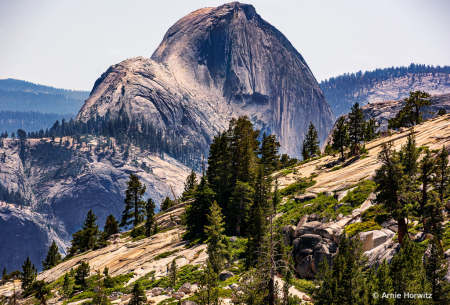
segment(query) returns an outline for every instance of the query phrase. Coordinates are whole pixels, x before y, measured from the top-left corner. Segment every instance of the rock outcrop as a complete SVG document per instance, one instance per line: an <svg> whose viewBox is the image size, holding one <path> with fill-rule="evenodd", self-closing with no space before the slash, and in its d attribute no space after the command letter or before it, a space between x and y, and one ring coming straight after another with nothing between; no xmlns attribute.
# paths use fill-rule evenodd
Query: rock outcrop
<svg viewBox="0 0 450 305"><path fill-rule="evenodd" d="M182 18L169 29L151 59L142 57L133 58L112 66L96 81L90 96L78 114L77 120L85 121L98 115L114 117L124 111L133 118L143 117L168 136L179 139L196 147L205 149L217 132L225 130L229 120L240 115L247 115L261 132L276 134L281 144L281 151L298 157L303 137L311 120L316 127L321 141L325 139L334 121L334 116L314 76L303 58L283 34L260 17L253 6L234 2L217 7L200 9Z"/></svg>
<svg viewBox="0 0 450 305"><path fill-rule="evenodd" d="M182 191L184 180L191 170L168 156L160 157L130 147L128 155L118 147L112 148L101 148L94 146L91 150L85 146L74 145L71 139L65 138L63 142L70 139L69 146L59 145L59 139L52 143L50 139L28 139L26 146L26 155L24 163L19 156L19 140L3 139L0 148L0 182L2 186L10 191L19 192L25 199L27 206L20 206L13 204L0 204L0 244L4 246L0 247L0 267L9 270L18 270L29 255L39 269L52 241L56 241L62 253L66 253L66 247L70 245L71 234L79 230L90 208L98 217L98 225L102 228L108 215L112 214L119 220L123 209L124 192L130 172L137 173L142 181L147 187L145 197L154 199L157 204L166 196L171 194L170 184L179 195ZM165 228L170 227L170 219L160 225Z"/></svg>
<svg viewBox="0 0 450 305"><path fill-rule="evenodd" d="M373 118L380 124L379 131L384 131L388 129L388 119L392 118L402 109L406 102L402 99L403 100L398 100L384 101L372 103L364 106L362 109L366 120ZM430 100L433 104L431 106L423 107L424 112L423 116L426 120L434 117L440 109L445 109L447 113L450 113L450 93L447 94L435 95L431 96ZM332 134L336 126L334 125L322 147L322 151L328 142L332 140ZM347 118L347 115L343 116Z"/></svg>

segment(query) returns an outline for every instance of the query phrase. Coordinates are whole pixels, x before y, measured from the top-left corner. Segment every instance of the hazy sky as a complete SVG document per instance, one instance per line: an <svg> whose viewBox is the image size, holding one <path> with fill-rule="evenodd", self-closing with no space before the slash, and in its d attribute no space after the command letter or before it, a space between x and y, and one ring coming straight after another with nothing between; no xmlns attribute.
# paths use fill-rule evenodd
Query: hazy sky
<svg viewBox="0 0 450 305"><path fill-rule="evenodd" d="M211 0L101 0L72 0L0 0L0 78L14 78L57 87L90 91L96 79L110 66L131 57L140 56L150 57L161 41L168 28L186 14L203 7L220 5L226 2ZM347 72L363 71L393 66L408 65L412 62L434 65L450 65L450 1L446 0L340 0L324 1L316 0L300 1L250 0L245 2L253 4L260 15L284 34L304 57L318 81Z"/></svg>

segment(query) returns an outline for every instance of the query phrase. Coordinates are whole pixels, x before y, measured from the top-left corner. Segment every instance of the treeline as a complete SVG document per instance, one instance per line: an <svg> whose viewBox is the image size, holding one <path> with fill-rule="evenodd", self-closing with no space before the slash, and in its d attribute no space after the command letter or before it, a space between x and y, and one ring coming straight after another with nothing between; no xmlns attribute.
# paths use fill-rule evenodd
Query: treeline
<svg viewBox="0 0 450 305"><path fill-rule="evenodd" d="M196 147L190 143L184 144L180 135L176 134L172 134L168 135L155 128L152 123L147 122L143 118L131 120L125 111L121 111L118 117L112 119L108 114L104 117L91 118L87 122L75 121L71 119L67 122L64 118L60 123L58 119L50 129L42 129L38 131L28 133L27 138L67 137L68 136L73 137L76 143L81 143L83 135L103 136L109 138L114 138L119 146L131 143L143 150L161 154L165 153L188 166L194 168L198 167L199 156L207 149ZM1 137L5 138L10 135L2 133ZM11 137L16 137L16 133L12 133ZM106 141L112 145L110 140Z"/></svg>
<svg viewBox="0 0 450 305"><path fill-rule="evenodd" d="M53 113L43 113L35 111L18 111L0 110L0 131L4 132L5 131L10 134L18 129L22 129L27 132L33 132L50 128L54 123L55 121L63 119L69 120L77 115L71 114L64 114L64 115Z"/></svg>
<svg viewBox="0 0 450 305"><path fill-rule="evenodd" d="M346 113L346 107L343 107L342 103L347 100L354 98L354 94L365 88L372 86L373 84L381 81L403 77L409 75L413 75L413 77L418 77L430 74L434 76L439 73L450 75L450 66L435 66L416 64L412 63L409 67L393 67L371 71L352 73L345 73L342 75L325 80L320 83L320 86L327 100L336 116Z"/></svg>
<svg viewBox="0 0 450 305"><path fill-rule="evenodd" d="M89 92L80 90L74 90L58 88L33 83L21 80L13 79L4 79L0 81L0 89L7 91L26 91L48 93L58 95L66 96L73 99L80 100L86 100L89 96Z"/></svg>
<svg viewBox="0 0 450 305"><path fill-rule="evenodd" d="M78 112L84 103L84 100L78 99L74 99L70 97L61 95L42 92L16 91L9 91L0 89L0 109L15 111L35 111L44 113L49 112L61 114L74 113L78 113Z"/></svg>

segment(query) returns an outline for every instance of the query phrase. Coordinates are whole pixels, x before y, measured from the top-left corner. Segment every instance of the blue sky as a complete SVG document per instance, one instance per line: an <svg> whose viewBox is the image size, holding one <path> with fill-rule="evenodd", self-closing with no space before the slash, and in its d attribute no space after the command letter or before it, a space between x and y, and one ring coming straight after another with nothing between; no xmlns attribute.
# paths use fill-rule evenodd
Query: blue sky
<svg viewBox="0 0 450 305"><path fill-rule="evenodd" d="M164 1L144 0L64 0L0 0L0 78L15 78L57 87L90 91L95 81L109 66L131 57L140 56L150 57L171 25L182 17L198 8L221 5L226 2L211 0L168 0ZM354 72L417 63L438 65L450 65L450 1L444 0L376 0L315 1L287 0L257 0L243 2L254 5L259 14L283 33L304 57L318 81L347 72Z"/></svg>

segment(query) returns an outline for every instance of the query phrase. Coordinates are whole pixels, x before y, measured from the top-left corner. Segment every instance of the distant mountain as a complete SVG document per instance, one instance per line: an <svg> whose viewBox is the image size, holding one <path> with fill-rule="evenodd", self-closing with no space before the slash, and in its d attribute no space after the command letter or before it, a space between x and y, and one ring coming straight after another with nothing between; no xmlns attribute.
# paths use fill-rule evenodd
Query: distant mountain
<svg viewBox="0 0 450 305"><path fill-rule="evenodd" d="M12 132L17 132L18 129L22 129L27 132L38 132L41 130L45 131L46 129L51 127L58 120L61 122L64 118L67 122L72 118L76 118L76 115L72 114L40 113L42 112L30 111L24 112L20 111L0 110L0 132L3 133L6 131L10 136Z"/></svg>
<svg viewBox="0 0 450 305"><path fill-rule="evenodd" d="M77 116L77 121L85 122L97 116L116 118L124 111L132 119L143 118L170 138L177 139L199 149L206 151L213 137L227 129L229 120L246 114L259 130L268 134L275 134L279 140L282 152L298 158L302 141L310 123L314 124L322 141L326 138L335 118L313 74L302 56L282 33L262 18L251 5L234 2L217 7L202 8L182 18L170 28L151 58L136 57L112 66L96 81L91 94Z"/></svg>
<svg viewBox="0 0 450 305"><path fill-rule="evenodd" d="M336 117L349 113L352 106L357 102L362 106L371 103L392 100L402 99L408 96L410 91L414 91L418 90L425 91L433 95L438 94L450 93L450 66L439 67L428 66L417 64L412 64L408 67L394 67L369 71L341 75L321 82L320 86L333 112Z"/></svg>
<svg viewBox="0 0 450 305"><path fill-rule="evenodd" d="M0 110L23 111L32 111L44 113L71 114L77 114L84 102L89 96L89 92L85 91L77 91L64 89L60 89L42 85L35 84L21 80L11 79L0 80Z"/></svg>

